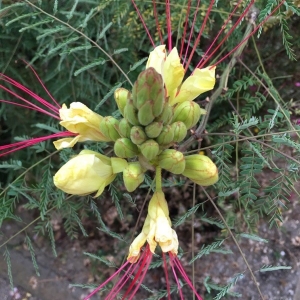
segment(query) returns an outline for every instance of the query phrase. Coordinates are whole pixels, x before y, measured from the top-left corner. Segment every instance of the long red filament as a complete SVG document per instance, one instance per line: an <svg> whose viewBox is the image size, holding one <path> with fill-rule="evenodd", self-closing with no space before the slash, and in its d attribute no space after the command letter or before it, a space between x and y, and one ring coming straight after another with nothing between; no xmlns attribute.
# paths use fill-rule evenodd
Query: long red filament
<svg viewBox="0 0 300 300"><path fill-rule="evenodd" d="M218 33L209 47L203 56L203 58L201 59L196 67L197 69L201 65L203 61L205 62L207 59L206 55L207 55L221 34L225 29L227 24L228 24L232 17L235 12L243 0L240 0L228 17L221 29ZM240 18L235 24L230 33L226 35L226 36L218 46L217 49L222 45L223 41L227 38L240 22L240 19L244 17L244 13ZM252 6L254 1L252 1L253 2L249 5L249 9ZM211 55L210 56L211 58Z"/></svg>
<svg viewBox="0 0 300 300"><path fill-rule="evenodd" d="M202 25L195 42L191 52L189 56L189 58L185 66L185 72L186 72L191 61L197 46L198 46L201 37L207 22L208 18L213 6L214 2L214 0L212 0L208 8L204 19Z"/></svg>
<svg viewBox="0 0 300 300"><path fill-rule="evenodd" d="M177 274L176 275L176 270L175 270L173 262L174 258L173 254L169 252L170 262L171 267L176 283L177 284L180 296L180 299L184 300L182 292L182 286L180 284Z"/></svg>
<svg viewBox="0 0 300 300"><path fill-rule="evenodd" d="M182 57L183 47L184 49L184 43L187 31L187 27L188 23L190 10L191 6L191 0L189 0L187 6L187 13L186 13L184 29L182 37L180 53L180 55L178 56ZM156 0L152 0L154 1Z"/></svg>
<svg viewBox="0 0 300 300"><path fill-rule="evenodd" d="M164 269L166 280L167 292L168 296L168 300L172 300L171 299L170 284L168 274L168 269L166 260L166 256L164 252L162 252L163 259Z"/></svg>
<svg viewBox="0 0 300 300"><path fill-rule="evenodd" d="M170 0L166 0L166 10L167 22L167 26L168 42L168 47L170 53L172 49L172 34L171 17L170 4Z"/></svg>
<svg viewBox="0 0 300 300"><path fill-rule="evenodd" d="M189 48L191 41L193 30L193 29L195 25L196 19L199 9L201 0L198 0L194 15L193 21L192 24L190 31L190 32L187 44L184 57L183 60L183 65L184 65L187 58L187 56ZM183 42L184 44L184 41Z"/></svg>
<svg viewBox="0 0 300 300"><path fill-rule="evenodd" d="M256 28L244 39L234 48L225 56L214 64L215 67L217 65L224 60L230 55L237 49L252 36L256 33L263 24L273 15L275 11L277 11L280 7L285 1L286 0L284 0L280 2L271 13L269 16L256 26Z"/></svg>
<svg viewBox="0 0 300 300"><path fill-rule="evenodd" d="M155 18L157 32L158 32L161 45L163 44L163 39L161 30L158 18L158 12L157 14L156 4L155 0L152 0L153 6L153 14Z"/></svg>
<svg viewBox="0 0 300 300"><path fill-rule="evenodd" d="M144 20L134 0L132 0L133 5L143 25L149 38L151 43L154 48L155 46L155 44L148 29Z"/></svg>

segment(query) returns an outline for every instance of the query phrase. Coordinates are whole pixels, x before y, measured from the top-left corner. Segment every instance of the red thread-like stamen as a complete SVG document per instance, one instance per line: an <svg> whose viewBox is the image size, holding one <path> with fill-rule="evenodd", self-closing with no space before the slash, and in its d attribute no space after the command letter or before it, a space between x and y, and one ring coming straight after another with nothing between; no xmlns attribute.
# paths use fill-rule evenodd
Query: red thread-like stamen
<svg viewBox="0 0 300 300"><path fill-rule="evenodd" d="M235 7L233 11L232 11L222 27L213 41L207 50L204 54L202 59L201 59L196 67L196 68L200 68L200 65L205 64L205 63L208 59L206 56L212 48L216 42L218 38L224 30L225 30L226 26L231 19L233 15L243 0L240 0L238 4ZM210 58L214 53L222 44L225 40L231 33L236 27L239 23L242 18L243 18L245 14L243 14L231 29L231 30L217 47L215 50L209 57ZM254 1L252 1L245 11L246 12L248 12L248 9L252 6Z"/></svg>
<svg viewBox="0 0 300 300"><path fill-rule="evenodd" d="M148 36L153 47L155 47L155 44L148 29L144 20L134 0L132 0L132 2L137 13L145 29Z"/></svg>
<svg viewBox="0 0 300 300"><path fill-rule="evenodd" d="M183 60L183 65L184 65L187 58L188 52L192 37L193 29L195 25L196 19L199 9L201 0L198 0L194 15L193 21L192 24L190 31L190 32L187 44L184 57ZM184 39L183 42L184 44Z"/></svg>
<svg viewBox="0 0 300 300"><path fill-rule="evenodd" d="M186 72L191 61L197 46L198 46L201 37L207 22L208 18L213 6L214 2L214 0L212 0L208 8L204 19L202 25L195 42L191 52L189 56L189 58L185 66L185 72Z"/></svg>
<svg viewBox="0 0 300 300"><path fill-rule="evenodd" d="M187 27L188 23L190 10L191 6L191 0L188 0L187 9L187 13L186 13L184 29L181 42L180 57L182 57L183 47L184 49L184 43L187 31ZM154 1L156 0L152 0Z"/></svg>
<svg viewBox="0 0 300 300"><path fill-rule="evenodd" d="M157 14L156 4L155 0L152 0L153 6L153 14L155 18L157 32L158 32L161 45L163 44L163 39L161 30L158 18L158 12Z"/></svg>
<svg viewBox="0 0 300 300"><path fill-rule="evenodd" d="M167 292L168 296L168 300L171 300L170 285L168 274L168 269L166 259L165 253L163 251L162 253L163 259L164 269L166 280Z"/></svg>
<svg viewBox="0 0 300 300"><path fill-rule="evenodd" d="M172 49L172 34L171 19L170 2L170 0L166 0L166 9L167 25L168 42L168 47L170 53Z"/></svg>

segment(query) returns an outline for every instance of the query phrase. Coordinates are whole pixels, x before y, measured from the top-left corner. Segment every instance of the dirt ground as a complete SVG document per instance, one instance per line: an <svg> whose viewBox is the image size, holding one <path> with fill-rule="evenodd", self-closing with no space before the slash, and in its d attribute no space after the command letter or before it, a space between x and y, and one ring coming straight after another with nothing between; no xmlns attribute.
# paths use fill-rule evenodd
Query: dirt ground
<svg viewBox="0 0 300 300"><path fill-rule="evenodd" d="M90 230L88 239L81 236L76 240L70 240L64 233L62 227L56 231L56 245L57 257L53 256L49 240L45 237L33 235L31 227L26 231L33 241L36 252L36 259L39 267L40 277L36 275L29 252L24 243L25 233L20 234L9 242L7 246L10 252L12 265L12 273L15 291L10 290L6 264L2 256L0 260L0 300L13 300L17 299L28 300L82 300L91 290L70 286L75 283L87 283L98 284L115 271L102 264L96 263L83 254L83 252L98 253L102 251L107 259L117 259L116 264L120 265L127 251L127 247L121 246L101 231ZM284 222L280 228L269 229L268 224L262 223L259 227L258 236L268 240L268 244L247 239L238 240L240 245L255 275L265 300L300 300L300 223L299 219L300 211L299 199L292 199L288 206L289 210L284 213ZM206 292L202 282L208 275L214 282L225 285L234 274L244 272L243 278L239 280L231 292L239 292L242 296L238 299L253 300L260 299L259 295L248 270L236 246L229 238L223 247L232 250L233 254L214 253L197 260L195 266L196 286L202 296ZM199 251L202 245L208 243L218 232L215 228L199 228L197 219L194 224L195 230L195 252ZM192 271L188 263L190 258L191 244L187 235L185 225L177 227L179 238L184 250L189 254L181 259L188 273ZM0 237L0 244L24 227L24 223L7 222L2 225L2 231L6 235ZM153 287L164 287L164 274L163 269L158 269L146 277L144 283L152 287L154 281L159 282ZM291 266L291 270L281 270L269 272L260 272L259 269L264 265L278 265ZM34 218L27 212L19 208L20 213L27 224ZM110 216L116 215L112 206L107 212L107 222ZM205 294L204 299L211 300L216 294ZM142 294L135 299L146 299L147 295ZM177 295L172 295L172 299L177 299ZM224 299L237 299L230 296ZM91 299L103 299L96 296ZM191 299L189 295L185 299Z"/></svg>

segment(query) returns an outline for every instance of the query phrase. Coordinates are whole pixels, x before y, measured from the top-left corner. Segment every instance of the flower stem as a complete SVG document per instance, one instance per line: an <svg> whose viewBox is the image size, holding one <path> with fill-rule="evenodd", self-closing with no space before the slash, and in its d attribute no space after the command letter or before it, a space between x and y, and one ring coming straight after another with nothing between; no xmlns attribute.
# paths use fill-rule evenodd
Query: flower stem
<svg viewBox="0 0 300 300"><path fill-rule="evenodd" d="M157 166L156 169L156 174L155 178L156 182L156 191L158 191L158 192L162 190L162 182L161 171L161 167Z"/></svg>

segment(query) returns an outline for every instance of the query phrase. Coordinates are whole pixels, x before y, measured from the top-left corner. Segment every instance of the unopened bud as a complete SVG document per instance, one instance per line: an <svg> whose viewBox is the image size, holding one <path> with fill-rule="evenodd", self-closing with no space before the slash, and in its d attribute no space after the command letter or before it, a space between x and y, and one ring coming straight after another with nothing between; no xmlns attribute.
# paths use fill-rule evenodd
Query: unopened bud
<svg viewBox="0 0 300 300"><path fill-rule="evenodd" d="M159 136L158 136L156 140L159 145L164 145L168 144L172 142L174 137L174 129L169 125L167 125L163 127L162 131Z"/></svg>
<svg viewBox="0 0 300 300"><path fill-rule="evenodd" d="M161 114L155 119L155 121L162 122L163 122L164 125L166 125L170 123L173 117L173 107L171 106L167 103L165 103Z"/></svg>
<svg viewBox="0 0 300 300"><path fill-rule="evenodd" d="M138 149L136 145L132 143L130 139L126 138L121 138L117 140L114 145L114 151L117 156L121 158L132 158L138 154Z"/></svg>
<svg viewBox="0 0 300 300"><path fill-rule="evenodd" d="M189 129L193 127L199 120L201 115L205 114L206 112L205 110L201 108L198 104L193 101L184 101L176 106L174 110L174 116L172 122L178 121L182 121L186 126L188 130Z"/></svg>
<svg viewBox="0 0 300 300"><path fill-rule="evenodd" d="M158 137L161 132L163 127L163 123L161 122L154 122L145 127L145 131L146 135L150 138L154 138Z"/></svg>
<svg viewBox="0 0 300 300"><path fill-rule="evenodd" d="M141 152L145 158L149 161L153 160L158 154L159 152L159 146L157 142L153 140L147 140L147 141L143 143L143 144L139 146Z"/></svg>
<svg viewBox="0 0 300 300"><path fill-rule="evenodd" d="M182 174L185 169L185 159L184 154L180 152L173 149L166 149L160 154L158 158L159 166L166 170L171 172L174 174Z"/></svg>
<svg viewBox="0 0 300 300"><path fill-rule="evenodd" d="M137 115L137 109L134 107L133 102L132 100L129 100L126 105L124 109L124 117L133 125L139 125L139 123Z"/></svg>
<svg viewBox="0 0 300 300"><path fill-rule="evenodd" d="M100 124L100 131L108 138L114 141L121 137L120 136L116 128L118 127L119 121L116 119L110 116L107 116L106 118L105 116Z"/></svg>
<svg viewBox="0 0 300 300"><path fill-rule="evenodd" d="M186 165L185 169L182 174L190 179L197 184L204 186L208 186L213 184L217 182L218 180L218 170L216 166L209 157L203 155L197 154L188 156L185 157Z"/></svg>
<svg viewBox="0 0 300 300"><path fill-rule="evenodd" d="M130 98L131 93L126 89L124 88L119 88L115 90L114 95L115 100L117 104L118 108L123 116L124 116L124 109L126 105Z"/></svg>
<svg viewBox="0 0 300 300"><path fill-rule="evenodd" d="M139 108L138 109L138 119L140 124L144 126L146 126L150 124L154 119L155 117L153 113L153 106L154 102L152 100L148 100Z"/></svg>
<svg viewBox="0 0 300 300"><path fill-rule="evenodd" d="M127 167L124 169L123 174L123 178L125 186L128 192L133 192L144 180L144 173L141 166L139 162L132 162L134 163L129 163Z"/></svg>
<svg viewBox="0 0 300 300"><path fill-rule="evenodd" d="M184 123L180 121L176 121L178 122L175 122L170 125L174 131L174 137L173 141L178 143L182 141L186 137L187 133L187 129Z"/></svg>
<svg viewBox="0 0 300 300"><path fill-rule="evenodd" d="M130 138L133 143L137 145L139 145L146 141L147 137L142 127L140 126L133 126L131 129L130 134Z"/></svg>
<svg viewBox="0 0 300 300"><path fill-rule="evenodd" d="M118 130L119 134L123 137L130 138L130 133L132 126L128 121L128 120L124 118L119 121Z"/></svg>

